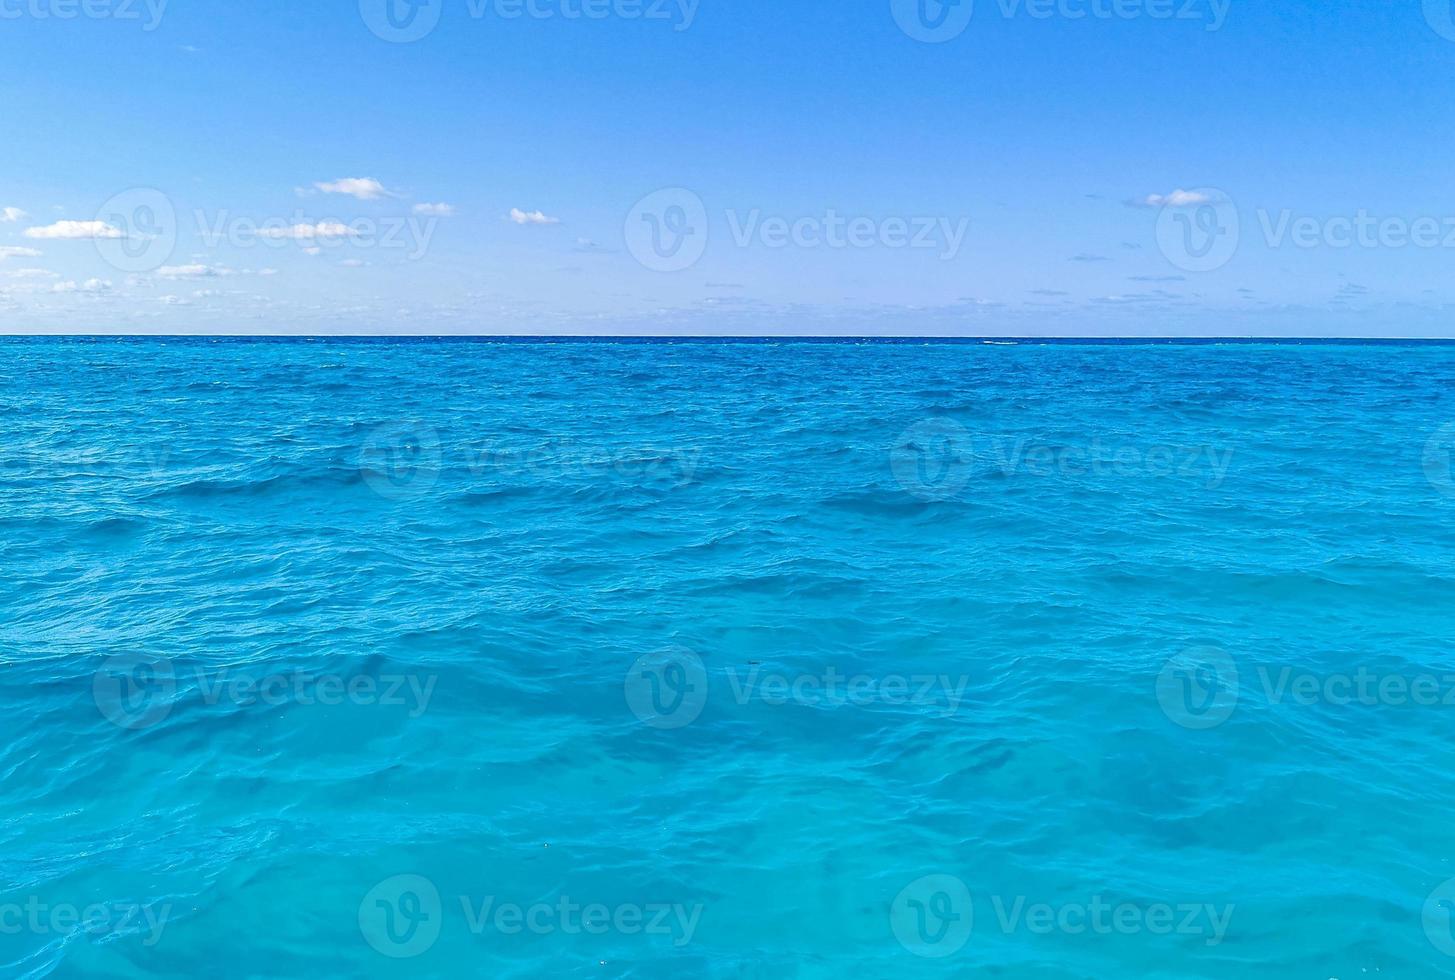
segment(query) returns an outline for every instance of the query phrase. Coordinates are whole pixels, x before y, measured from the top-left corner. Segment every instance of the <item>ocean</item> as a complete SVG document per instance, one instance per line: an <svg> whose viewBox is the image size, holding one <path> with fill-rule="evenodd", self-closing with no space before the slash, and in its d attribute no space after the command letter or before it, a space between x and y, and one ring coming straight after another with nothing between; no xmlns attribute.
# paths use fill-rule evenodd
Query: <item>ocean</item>
<svg viewBox="0 0 1455 980"><path fill-rule="evenodd" d="M0 792L0 974L12 977L680 977L1326 978L1455 976L1455 618L1455 346L1409 343L697 342L0 338Z"/></svg>

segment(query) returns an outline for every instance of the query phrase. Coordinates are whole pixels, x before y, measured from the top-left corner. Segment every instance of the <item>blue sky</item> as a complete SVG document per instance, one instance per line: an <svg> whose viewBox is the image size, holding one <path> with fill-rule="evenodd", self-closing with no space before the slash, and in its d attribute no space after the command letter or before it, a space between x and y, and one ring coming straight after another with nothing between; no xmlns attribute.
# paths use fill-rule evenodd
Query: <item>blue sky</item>
<svg viewBox="0 0 1455 980"><path fill-rule="evenodd" d="M1455 336L1454 20L1446 0L979 0L945 8L934 0L412 0L352 0L323 4L257 0L1 0L0 331L203 333L768 333Z"/></svg>

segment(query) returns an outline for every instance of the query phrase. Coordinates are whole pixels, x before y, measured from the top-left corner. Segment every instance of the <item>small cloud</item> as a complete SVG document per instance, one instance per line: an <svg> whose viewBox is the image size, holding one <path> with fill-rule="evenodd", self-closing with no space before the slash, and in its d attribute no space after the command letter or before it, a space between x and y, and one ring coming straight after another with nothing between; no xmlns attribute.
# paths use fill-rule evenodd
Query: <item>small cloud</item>
<svg viewBox="0 0 1455 980"><path fill-rule="evenodd" d="M347 268L360 268L365 267L367 263L358 259L347 259L340 262L340 266Z"/></svg>
<svg viewBox="0 0 1455 980"><path fill-rule="evenodd" d="M1142 246L1140 244L1131 242L1122 242L1121 247L1126 250L1141 250Z"/></svg>
<svg viewBox="0 0 1455 980"><path fill-rule="evenodd" d="M1031 290L1031 295L1046 297L1065 297L1070 295L1067 291L1044 289Z"/></svg>
<svg viewBox="0 0 1455 980"><path fill-rule="evenodd" d="M214 267L203 264L192 264L180 266L163 266L156 271L157 276L167 279L193 279L212 278L224 275L231 275L233 270L222 267Z"/></svg>
<svg viewBox="0 0 1455 980"><path fill-rule="evenodd" d="M1180 275L1141 275L1129 277L1129 281L1148 283L1170 283L1185 282L1187 277Z"/></svg>
<svg viewBox="0 0 1455 980"><path fill-rule="evenodd" d="M316 256L321 253L321 249L316 246L310 246L302 249L305 254L312 256Z"/></svg>
<svg viewBox="0 0 1455 980"><path fill-rule="evenodd" d="M192 305L190 301L178 296L169 294L159 297L158 301L164 305L177 306L187 306Z"/></svg>
<svg viewBox="0 0 1455 980"><path fill-rule="evenodd" d="M11 223L23 220L29 217L28 213L21 209L13 207L6 207L0 210L0 222Z"/></svg>
<svg viewBox="0 0 1455 980"><path fill-rule="evenodd" d="M447 217L454 216L457 212L452 204L442 203L420 203L413 206L413 215L435 217Z"/></svg>
<svg viewBox="0 0 1455 980"><path fill-rule="evenodd" d="M278 275L278 270L274 268L265 268L258 270L257 275L261 277L270 277Z"/></svg>
<svg viewBox="0 0 1455 980"><path fill-rule="evenodd" d="M43 254L36 249L16 246L0 246L0 260L15 257L28 257L30 258L39 257Z"/></svg>
<svg viewBox="0 0 1455 980"><path fill-rule="evenodd" d="M746 288L743 284L735 283L729 283L709 282L705 284L705 288L712 289L738 290Z"/></svg>
<svg viewBox="0 0 1455 980"><path fill-rule="evenodd" d="M315 182L314 188L324 193L348 195L360 200L373 200L394 196L378 180L371 178L343 178L330 182Z"/></svg>
<svg viewBox="0 0 1455 980"><path fill-rule="evenodd" d="M192 54L200 53L201 49L193 45L187 44L189 45L180 45L179 50L185 53Z"/></svg>
<svg viewBox="0 0 1455 980"><path fill-rule="evenodd" d="M62 220L48 226L28 228L24 233L25 237L33 239L66 240L114 239L121 239L126 237L125 233L111 225L98 220L90 221Z"/></svg>
<svg viewBox="0 0 1455 980"><path fill-rule="evenodd" d="M552 225L560 223L560 218L547 216L540 210L528 212L513 207L508 216L509 220L519 225Z"/></svg>
<svg viewBox="0 0 1455 980"><path fill-rule="evenodd" d="M113 285L111 281L93 278L79 284L70 280L57 283L51 288L53 293L84 293L95 294L110 291Z"/></svg>
<svg viewBox="0 0 1455 980"><path fill-rule="evenodd" d="M1212 197L1205 193L1188 191L1179 189L1167 194L1151 194L1144 197L1131 200L1127 202L1128 207L1147 208L1178 207L1188 207L1212 203Z"/></svg>
<svg viewBox="0 0 1455 980"><path fill-rule="evenodd" d="M20 268L7 273L8 278L24 280L56 279L60 278L59 274L49 270L37 268Z"/></svg>
<svg viewBox="0 0 1455 980"><path fill-rule="evenodd" d="M1104 256L1086 253L1081 253L1071 257L1069 261L1084 263L1096 263L1110 261L1108 257Z"/></svg>

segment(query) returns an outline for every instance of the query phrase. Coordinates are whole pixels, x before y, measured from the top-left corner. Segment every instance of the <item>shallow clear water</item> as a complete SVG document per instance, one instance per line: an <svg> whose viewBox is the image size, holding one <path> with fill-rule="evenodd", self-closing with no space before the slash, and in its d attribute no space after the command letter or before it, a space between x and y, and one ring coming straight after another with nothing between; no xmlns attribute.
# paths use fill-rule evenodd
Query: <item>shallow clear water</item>
<svg viewBox="0 0 1455 980"><path fill-rule="evenodd" d="M0 339L0 793L0 973L11 977L742 976L1263 977L1455 976L1454 702L1455 483L1450 482L1455 347L97 341Z"/></svg>

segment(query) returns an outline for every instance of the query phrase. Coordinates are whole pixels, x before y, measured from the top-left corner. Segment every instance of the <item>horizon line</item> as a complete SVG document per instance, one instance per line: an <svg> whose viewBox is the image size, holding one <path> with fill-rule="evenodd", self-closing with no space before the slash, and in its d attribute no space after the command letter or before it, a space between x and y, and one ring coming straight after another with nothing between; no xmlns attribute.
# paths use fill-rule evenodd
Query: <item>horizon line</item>
<svg viewBox="0 0 1455 980"><path fill-rule="evenodd" d="M1254 335L1194 336L930 334L924 335L858 334L501 334L279 333L226 334L192 333L148 333L0 332L0 341L40 340L309 341L457 341L627 343L638 342L747 343L799 342L804 343L978 343L1027 344L1308 344L1414 344L1455 345L1455 337L1376 337L1308 335L1262 336Z"/></svg>

